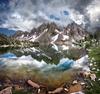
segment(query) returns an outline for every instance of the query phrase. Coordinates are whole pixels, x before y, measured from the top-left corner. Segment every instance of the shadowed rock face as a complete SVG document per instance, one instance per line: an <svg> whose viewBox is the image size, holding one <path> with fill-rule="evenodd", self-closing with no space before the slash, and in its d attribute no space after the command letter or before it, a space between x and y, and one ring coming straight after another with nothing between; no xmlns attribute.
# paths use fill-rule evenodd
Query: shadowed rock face
<svg viewBox="0 0 100 94"><path fill-rule="evenodd" d="M39 42L41 44L49 44L50 42L50 34L48 33L48 29L45 29L35 40L35 42Z"/></svg>
<svg viewBox="0 0 100 94"><path fill-rule="evenodd" d="M73 38L77 41L81 40L85 37L87 37L88 33L84 30L86 29L84 29L80 26L75 23L71 23L73 24L70 24L65 28L64 33L66 35L68 35Z"/></svg>

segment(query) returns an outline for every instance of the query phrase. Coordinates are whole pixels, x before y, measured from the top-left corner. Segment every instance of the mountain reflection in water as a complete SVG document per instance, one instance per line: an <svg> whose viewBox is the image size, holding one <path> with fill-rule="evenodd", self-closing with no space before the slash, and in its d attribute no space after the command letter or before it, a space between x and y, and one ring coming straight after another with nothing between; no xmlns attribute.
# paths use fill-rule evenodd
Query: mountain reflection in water
<svg viewBox="0 0 100 94"><path fill-rule="evenodd" d="M75 73L76 72L72 70L86 69L84 68L88 66L87 65L88 61L86 61L87 57L85 55L87 54L83 54L85 50L83 49L78 49L62 50L57 51L50 46L46 46L46 47L29 48L11 49L12 48L5 50L7 52L4 52L4 48L3 50L3 54L2 51L1 49L0 51L2 54L0 54L0 75L2 76L6 76L11 78L12 79L27 79L31 78L35 80L50 84L51 84L52 80L55 83L52 83L52 84L57 85L62 83L66 81L71 79L71 78ZM77 59L82 58L82 59L78 61Z"/></svg>

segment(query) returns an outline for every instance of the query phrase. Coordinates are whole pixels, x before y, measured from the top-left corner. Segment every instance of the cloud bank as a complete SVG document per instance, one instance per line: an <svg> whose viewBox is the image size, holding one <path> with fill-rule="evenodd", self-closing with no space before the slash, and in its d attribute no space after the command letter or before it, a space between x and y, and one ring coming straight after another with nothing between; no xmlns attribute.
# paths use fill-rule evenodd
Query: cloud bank
<svg viewBox="0 0 100 94"><path fill-rule="evenodd" d="M74 21L75 22L80 25L87 28L90 31L100 26L100 0L9 0L9 2L5 4L6 3L0 4L0 5L3 9L1 10L3 10L0 15L0 27L15 30L29 31L34 27L36 27L43 23L51 22L55 22L60 25L62 26L66 26L70 23ZM4 8L7 7L4 5L7 5L8 8Z"/></svg>

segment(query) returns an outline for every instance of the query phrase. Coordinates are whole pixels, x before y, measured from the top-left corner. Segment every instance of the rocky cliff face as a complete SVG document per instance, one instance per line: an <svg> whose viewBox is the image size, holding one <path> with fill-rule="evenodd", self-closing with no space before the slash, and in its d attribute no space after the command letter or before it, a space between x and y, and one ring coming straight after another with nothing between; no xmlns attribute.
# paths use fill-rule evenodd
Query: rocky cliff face
<svg viewBox="0 0 100 94"><path fill-rule="evenodd" d="M34 28L30 32L22 32L22 31L18 31L12 37L19 40L29 40L29 41L35 41L36 40L37 42L38 38L40 39L40 36L43 35L42 38L44 38L44 35L43 32L45 32L45 34L46 34L45 37L46 37L46 35L48 36L48 34L46 34L46 33L49 33L49 34L54 33L56 28L58 28L57 25L55 23L50 23L50 24L43 24L39 26L38 28ZM48 31L47 32L45 32L46 29L48 29ZM45 38L45 39L47 39Z"/></svg>
<svg viewBox="0 0 100 94"><path fill-rule="evenodd" d="M84 29L80 26L75 23L71 23L73 24L70 24L65 28L64 33L66 35L68 35L77 41L81 40L88 36L88 34L85 29Z"/></svg>
<svg viewBox="0 0 100 94"><path fill-rule="evenodd" d="M47 24L43 24L38 27L39 28L34 28L29 32L24 32L20 31L16 32L17 33L12 36L12 37L17 39L20 40L26 40L34 42L45 43L53 43L64 42L68 41L73 42L82 40L86 39L84 38L88 36L88 35L84 29L80 26L75 23L69 24L67 27L63 27L63 29L55 24L56 23L49 23Z"/></svg>

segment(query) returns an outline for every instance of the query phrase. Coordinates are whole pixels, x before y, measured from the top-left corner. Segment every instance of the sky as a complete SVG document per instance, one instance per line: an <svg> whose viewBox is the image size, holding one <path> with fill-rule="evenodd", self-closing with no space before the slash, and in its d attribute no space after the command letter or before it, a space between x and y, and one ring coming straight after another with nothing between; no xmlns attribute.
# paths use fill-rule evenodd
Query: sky
<svg viewBox="0 0 100 94"><path fill-rule="evenodd" d="M5 35L10 36L14 34L15 34L16 31L14 30L10 30L6 28L0 28L0 34L4 34Z"/></svg>
<svg viewBox="0 0 100 94"><path fill-rule="evenodd" d="M7 32L7 30L18 31L16 30L29 31L29 33L31 29L40 25L43 23L54 22L59 25L64 26L66 26L74 21L76 23L83 26L85 28L89 31L91 32L96 30L97 27L100 27L100 0L0 0L0 28L5 29L4 33L5 32Z"/></svg>

